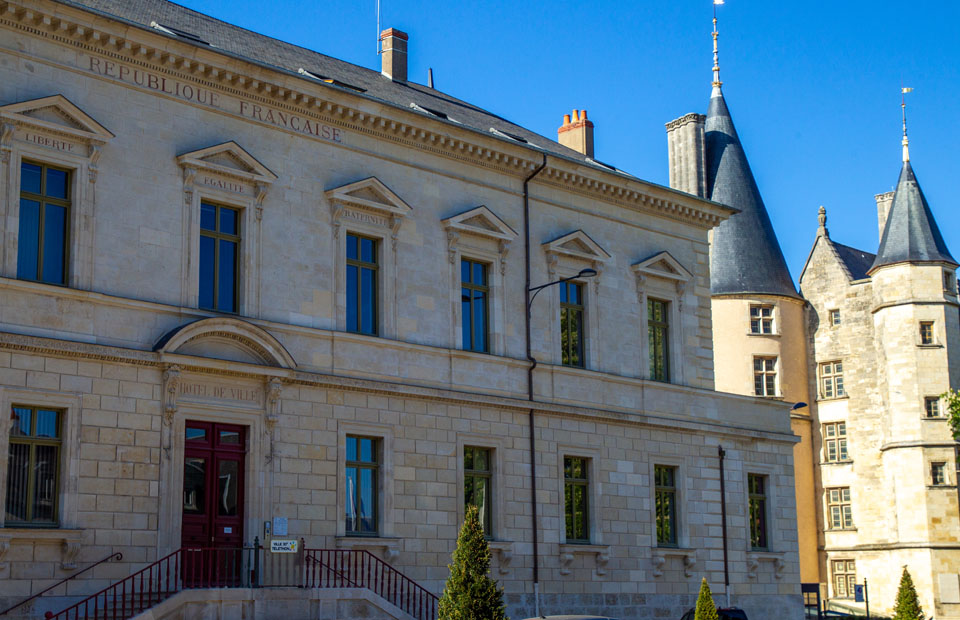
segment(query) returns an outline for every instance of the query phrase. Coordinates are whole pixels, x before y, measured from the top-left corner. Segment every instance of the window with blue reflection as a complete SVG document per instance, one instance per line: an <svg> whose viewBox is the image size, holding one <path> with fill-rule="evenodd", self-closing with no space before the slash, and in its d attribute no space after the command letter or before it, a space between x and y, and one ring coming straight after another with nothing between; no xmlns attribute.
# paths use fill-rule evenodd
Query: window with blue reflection
<svg viewBox="0 0 960 620"><path fill-rule="evenodd" d="M346 234L346 310L347 330L358 333L378 335L378 310L377 303L378 281L378 240L353 234Z"/></svg>
<svg viewBox="0 0 960 620"><path fill-rule="evenodd" d="M463 349L480 352L488 352L488 306L489 288L487 278L487 264L467 259L461 259L461 316Z"/></svg>
<svg viewBox="0 0 960 620"><path fill-rule="evenodd" d="M345 514L345 530L348 535L375 535L379 532L378 513L378 498L379 438L347 436L346 440L344 500Z"/></svg>
<svg viewBox="0 0 960 620"><path fill-rule="evenodd" d="M200 308L232 313L238 312L240 221L240 210L204 202L201 206L200 223L199 284L198 304Z"/></svg>
<svg viewBox="0 0 960 620"><path fill-rule="evenodd" d="M67 285L70 202L70 171L24 161L21 165L20 204L17 274L17 278L61 285Z"/></svg>

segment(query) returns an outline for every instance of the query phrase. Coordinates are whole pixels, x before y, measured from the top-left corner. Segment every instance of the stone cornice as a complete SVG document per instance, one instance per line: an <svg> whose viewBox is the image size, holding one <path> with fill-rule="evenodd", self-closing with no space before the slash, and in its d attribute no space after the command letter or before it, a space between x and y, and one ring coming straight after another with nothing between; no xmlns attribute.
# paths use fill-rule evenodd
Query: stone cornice
<svg viewBox="0 0 960 620"><path fill-rule="evenodd" d="M542 151L526 145L509 144L507 139L438 119L429 119L389 102L351 92L343 88L316 81L290 71L215 48L200 48L150 31L146 26L98 16L96 12L60 3L51 11L47 2L0 0L0 25L205 87L262 103L341 128L495 170L521 179L542 162ZM701 228L712 228L731 215L735 210L619 173L552 154L541 182L587 197L689 223ZM369 101L378 102L390 116L369 111Z"/></svg>

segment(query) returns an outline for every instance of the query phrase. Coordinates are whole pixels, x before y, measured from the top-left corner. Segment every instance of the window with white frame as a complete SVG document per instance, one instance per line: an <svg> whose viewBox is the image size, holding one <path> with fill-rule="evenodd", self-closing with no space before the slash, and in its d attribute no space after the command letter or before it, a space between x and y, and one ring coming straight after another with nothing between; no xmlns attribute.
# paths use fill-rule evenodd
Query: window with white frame
<svg viewBox="0 0 960 620"><path fill-rule="evenodd" d="M756 396L777 396L777 357L755 357L753 361L754 371L754 387Z"/></svg>
<svg viewBox="0 0 960 620"><path fill-rule="evenodd" d="M843 365L841 361L831 361L819 364L819 372L820 394L821 398L825 399L840 398L846 395L844 386L843 369Z"/></svg>
<svg viewBox="0 0 960 620"><path fill-rule="evenodd" d="M847 426L845 422L835 422L823 424L824 450L824 458L825 462L844 462L848 460L847 439Z"/></svg>
<svg viewBox="0 0 960 620"><path fill-rule="evenodd" d="M774 305L750 305L750 332L753 334L774 334Z"/></svg>
<svg viewBox="0 0 960 620"><path fill-rule="evenodd" d="M834 530L853 529L852 513L851 494L849 487L839 487L837 488L830 488L825 490L827 500L828 518L828 524L829 528Z"/></svg>

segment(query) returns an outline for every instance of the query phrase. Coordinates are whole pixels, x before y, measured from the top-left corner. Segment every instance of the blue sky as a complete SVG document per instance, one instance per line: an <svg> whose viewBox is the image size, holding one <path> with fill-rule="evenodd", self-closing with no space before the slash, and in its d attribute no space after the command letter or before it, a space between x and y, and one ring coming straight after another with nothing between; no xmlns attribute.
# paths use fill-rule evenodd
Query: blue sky
<svg viewBox="0 0 960 620"><path fill-rule="evenodd" d="M893 189L900 171L900 81L916 90L907 96L912 164L950 249L960 259L960 213L956 188L960 175L958 105L960 101L960 48L955 28L960 21L960 3L947 0L875 1L856 0L791 2L764 0L728 0L719 8L721 77L727 101L795 280L817 232L816 211L821 204L827 208L832 239L875 253L878 242L874 194ZM396 27L410 34L409 79L425 83L428 66L434 68L436 87L554 139L564 113L585 107L596 126L596 157L651 182L668 184L665 123L688 112L706 113L712 69L711 0L474 1L381 0L382 27ZM180 0L182 4L219 18L371 69L380 66L376 51L376 0L312 3L290 0Z"/></svg>

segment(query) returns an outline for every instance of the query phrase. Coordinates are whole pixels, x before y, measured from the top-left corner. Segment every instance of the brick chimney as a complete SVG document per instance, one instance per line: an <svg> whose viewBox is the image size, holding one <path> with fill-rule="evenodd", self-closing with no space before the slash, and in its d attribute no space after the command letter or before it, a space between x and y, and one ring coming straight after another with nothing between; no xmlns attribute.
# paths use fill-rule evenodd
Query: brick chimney
<svg viewBox="0 0 960 620"><path fill-rule="evenodd" d="M407 82L407 47L408 35L400 30L390 28L381 32L380 36L381 48L382 74L396 82Z"/></svg>
<svg viewBox="0 0 960 620"><path fill-rule="evenodd" d="M564 115L563 125L558 130L558 142L562 145L577 151L591 158L594 156L594 124L588 120L586 110L573 110L572 115Z"/></svg>
<svg viewBox="0 0 960 620"><path fill-rule="evenodd" d="M881 241L882 239L884 230L888 214L894 198L895 192L892 191L875 195L876 205L877 203L878 221L879 234Z"/></svg>

